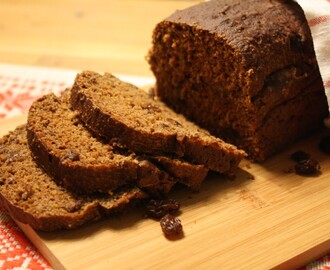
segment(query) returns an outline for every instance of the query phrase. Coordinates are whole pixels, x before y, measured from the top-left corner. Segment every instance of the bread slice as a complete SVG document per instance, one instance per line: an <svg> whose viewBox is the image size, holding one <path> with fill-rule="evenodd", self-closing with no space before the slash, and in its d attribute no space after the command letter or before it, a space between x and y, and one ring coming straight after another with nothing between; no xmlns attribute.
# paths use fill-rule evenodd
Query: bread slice
<svg viewBox="0 0 330 270"><path fill-rule="evenodd" d="M245 156L245 152L209 134L173 111L161 102L150 98L147 93L130 84L121 81L109 73L103 75L90 71L85 71L77 75L72 89L71 100L72 107L78 111L80 118L90 130L99 135L118 142L130 149L138 153L158 154L162 155L167 154L176 156L193 163L203 165L209 169L222 173L232 172L237 166L241 159Z"/></svg>
<svg viewBox="0 0 330 270"><path fill-rule="evenodd" d="M89 195L79 195L69 191L51 179L34 161L31 155L27 142L25 125L18 127L14 130L0 139L0 203L11 215L14 218L21 222L28 224L37 230L48 231L52 231L62 229L74 229L86 223L98 220L106 216L120 212L137 202L148 197L148 195L137 187L123 187L111 195L107 194Z"/></svg>
<svg viewBox="0 0 330 270"><path fill-rule="evenodd" d="M177 179L180 183L189 187L193 190L199 190L202 183L207 176L209 170L203 165L194 165L190 163L180 159L172 158L165 156L149 156L150 160L171 175Z"/></svg>
<svg viewBox="0 0 330 270"><path fill-rule="evenodd" d="M133 153L127 155L116 153L111 145L104 143L99 139L93 137L90 133L80 122L77 118L75 112L71 110L68 100L70 91L66 91L60 98L52 94L46 95L34 102L30 108L28 115L27 128L27 134L29 146L37 163L45 169L55 180L63 182L66 187L81 193L107 192L114 190L123 185L131 183L135 183L139 188L143 188L153 193L167 193L175 183L167 174L149 161L138 157Z"/></svg>
<svg viewBox="0 0 330 270"><path fill-rule="evenodd" d="M93 137L90 133L77 118L75 113L70 108L69 100L70 91L66 91L60 98L52 94L45 96L34 102L30 109L28 117L28 132L29 144L36 160L44 169L56 179L63 181L67 187L84 193L105 192L115 189L121 185L134 181L139 187L157 196L168 192L174 184L173 178L194 189L198 188L207 175L207 169L202 166L194 165L184 161L163 157L156 162L158 166L154 165L155 158L138 156L132 152L124 151L118 153L109 145L98 138Z"/></svg>

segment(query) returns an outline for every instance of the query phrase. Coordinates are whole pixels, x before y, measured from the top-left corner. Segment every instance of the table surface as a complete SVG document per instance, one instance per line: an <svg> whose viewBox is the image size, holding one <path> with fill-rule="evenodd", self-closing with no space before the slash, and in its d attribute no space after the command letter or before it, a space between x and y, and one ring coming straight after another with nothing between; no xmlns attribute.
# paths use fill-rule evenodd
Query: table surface
<svg viewBox="0 0 330 270"><path fill-rule="evenodd" d="M151 72L145 58L151 45L152 31L156 24L177 10L202 1L124 0L119 1L109 0L98 0L94 1L82 0L63 0L51 1L35 0L31 1L19 0L1 0L0 17L0 62L75 69L89 69L97 71L152 76Z"/></svg>
<svg viewBox="0 0 330 270"><path fill-rule="evenodd" d="M1 0L0 15L0 63L27 65L41 67L52 67L79 70L88 69L101 72L108 71L113 73L143 76L153 76L145 58L151 46L152 31L156 24L176 10L185 8L201 1L129 0L116 1L112 0L98 0L94 1L80 0L59 0L53 1L35 0L31 1L19 0Z"/></svg>

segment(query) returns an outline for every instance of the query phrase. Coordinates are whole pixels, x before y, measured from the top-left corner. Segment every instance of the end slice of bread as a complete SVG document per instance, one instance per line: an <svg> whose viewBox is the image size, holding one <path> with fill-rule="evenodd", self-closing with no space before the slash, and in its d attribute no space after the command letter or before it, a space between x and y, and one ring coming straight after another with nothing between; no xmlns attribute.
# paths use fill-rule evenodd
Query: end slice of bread
<svg viewBox="0 0 330 270"><path fill-rule="evenodd" d="M136 202L148 197L148 195L139 188L132 186L124 186L110 194L79 195L66 189L51 178L35 163L32 157L27 143L26 134L26 127L23 125L18 127L14 130L0 139L0 201L2 206L10 213L12 217L23 223L27 223L35 229L45 231L52 231L62 229L73 229L90 222L95 221L109 215L121 212Z"/></svg>

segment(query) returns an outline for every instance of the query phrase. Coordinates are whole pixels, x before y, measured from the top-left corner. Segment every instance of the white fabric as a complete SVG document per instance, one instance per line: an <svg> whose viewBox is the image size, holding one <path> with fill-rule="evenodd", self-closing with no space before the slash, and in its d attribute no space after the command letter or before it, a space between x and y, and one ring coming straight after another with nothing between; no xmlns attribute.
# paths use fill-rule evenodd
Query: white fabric
<svg viewBox="0 0 330 270"><path fill-rule="evenodd" d="M297 0L298 4L302 7L304 11L310 27L314 43L314 47L325 89L328 100L328 104L330 104L330 43L330 0ZM324 122L327 127L330 128L330 118L327 118Z"/></svg>

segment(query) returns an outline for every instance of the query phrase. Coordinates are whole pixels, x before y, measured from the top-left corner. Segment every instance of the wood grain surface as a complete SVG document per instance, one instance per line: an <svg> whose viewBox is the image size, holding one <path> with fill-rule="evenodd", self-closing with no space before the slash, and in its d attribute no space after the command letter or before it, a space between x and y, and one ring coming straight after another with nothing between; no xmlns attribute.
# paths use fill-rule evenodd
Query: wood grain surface
<svg viewBox="0 0 330 270"><path fill-rule="evenodd" d="M1 0L0 11L0 62L51 67L59 67L80 70L87 69L96 71L151 76L151 72L145 58L151 46L152 31L157 23L168 16L176 10L185 8L202 1L187 1L179 0L175 1L161 0L96 0L92 1L86 0L55 0L50 1L38 0L29 1L23 0Z"/></svg>
<svg viewBox="0 0 330 270"><path fill-rule="evenodd" d="M65 231L53 233L37 233L25 224L20 224L22 229L56 269L273 269L293 269L309 262L330 250L330 190L329 186L330 172L329 157L318 150L319 139L328 131L323 131L299 142L263 164L255 164L245 160L241 163L236 179L232 180L213 175L206 180L199 192L195 193L181 187L176 188L170 196L181 201L182 209L180 216L184 230L184 237L176 241L170 241L165 238L157 221L143 218L143 212L139 210L134 211L122 216L103 221L72 231ZM297 150L305 150L320 162L322 174L305 178L290 171L295 164L289 158L290 154ZM1 121L1 135L19 124L25 122L25 116Z"/></svg>
<svg viewBox="0 0 330 270"><path fill-rule="evenodd" d="M179 188L173 192L172 197L177 198L182 204L181 218L184 230L184 238L177 241L169 241L163 236L158 222L142 218L143 213L136 211L118 218L114 218L73 231L48 234L35 232L28 225L20 224L22 229L56 269L242 269L293 269L310 261L330 251L330 190L329 186L330 172L329 157L316 150L321 134L317 134L302 141L262 164L252 164L246 160L242 162L236 179L231 181L212 175L203 185L199 193L193 193L186 189ZM48 1L2 0L0 11L0 62L5 63L66 68L79 70L88 69L102 72L106 71L132 75L152 76L145 57L150 47L152 31L157 23L178 9L184 8L201 1L131 0L116 1L112 0L64 0ZM289 160L289 154L298 149L308 151L321 162L322 174L316 177L303 177L287 171L293 167L293 162ZM26 120L25 116L0 121L0 136Z"/></svg>

